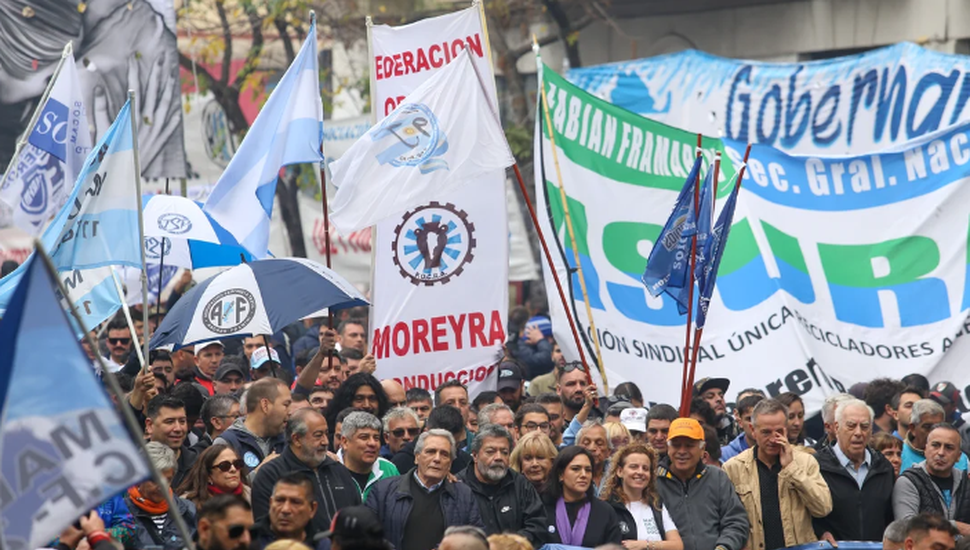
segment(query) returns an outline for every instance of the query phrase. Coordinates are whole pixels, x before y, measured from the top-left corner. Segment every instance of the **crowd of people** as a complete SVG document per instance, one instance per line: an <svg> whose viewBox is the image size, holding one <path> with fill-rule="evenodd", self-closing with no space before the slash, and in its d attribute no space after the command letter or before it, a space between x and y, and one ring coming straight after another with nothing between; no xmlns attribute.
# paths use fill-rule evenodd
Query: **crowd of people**
<svg viewBox="0 0 970 550"><path fill-rule="evenodd" d="M100 351L85 347L92 360L104 352L105 376L114 376L127 393L117 407L129 407L143 425L146 457L172 488L169 496L156 481L146 480L102 504L65 531L56 543L67 550L94 546L168 550L185 547L187 535L203 550L285 549L522 550L560 544L573 547L660 550L771 550L820 541L872 541L894 550L951 550L970 533L970 485L967 472L970 428L959 415L960 392L946 381L932 386L923 376L874 380L826 398L817 431L806 421L804 402L794 393L769 396L757 388L742 389L729 404L729 379L707 378L696 382L689 417L680 417L674 403L646 403L636 383L623 382L602 396L580 362L565 362L553 339L548 319L517 309L510 314L510 341L495 371L497 389L473 395L454 378L429 390L375 378L376 362L367 351L367 321L352 309L331 330L323 320L308 321L291 333L207 342L170 351L153 350L144 369L132 352L145 328L119 317L103 327Z"/></svg>

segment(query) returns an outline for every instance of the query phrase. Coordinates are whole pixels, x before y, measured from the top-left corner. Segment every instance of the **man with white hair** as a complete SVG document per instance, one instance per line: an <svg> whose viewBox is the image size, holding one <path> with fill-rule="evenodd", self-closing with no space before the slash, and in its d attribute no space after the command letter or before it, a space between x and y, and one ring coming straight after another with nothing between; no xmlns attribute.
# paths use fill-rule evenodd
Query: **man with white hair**
<svg viewBox="0 0 970 550"><path fill-rule="evenodd" d="M383 417L383 435L385 442L380 451L381 457L390 460L407 444L417 439L421 432L419 417L413 410L405 406L391 408Z"/></svg>
<svg viewBox="0 0 970 550"><path fill-rule="evenodd" d="M870 450L867 446L873 427L873 412L864 401L854 398L839 402L835 413L836 443L821 450L815 455L821 474L829 488L833 503L832 512L827 516L813 520L814 528L820 539L831 542L839 540L868 541L881 541L888 524L893 520L892 495L895 478L893 467L880 453Z"/></svg>
<svg viewBox="0 0 970 550"><path fill-rule="evenodd" d="M907 438L904 442L902 454L902 462L900 468L900 473L925 460L924 451L929 433L936 425L945 421L945 412L940 404L931 399L920 399L913 404L908 429ZM961 452L955 468L966 472L968 468L968 460L966 455Z"/></svg>
<svg viewBox="0 0 970 550"><path fill-rule="evenodd" d="M908 521L903 519L898 519L889 524L884 532L882 542L883 550L903 550L908 528Z"/></svg>
<svg viewBox="0 0 970 550"><path fill-rule="evenodd" d="M820 450L831 445L836 442L835 417L836 407L840 402L851 399L856 399L848 393L837 393L827 397L824 401L822 406L821 413L825 432L825 436L820 438L815 445L815 450Z"/></svg>

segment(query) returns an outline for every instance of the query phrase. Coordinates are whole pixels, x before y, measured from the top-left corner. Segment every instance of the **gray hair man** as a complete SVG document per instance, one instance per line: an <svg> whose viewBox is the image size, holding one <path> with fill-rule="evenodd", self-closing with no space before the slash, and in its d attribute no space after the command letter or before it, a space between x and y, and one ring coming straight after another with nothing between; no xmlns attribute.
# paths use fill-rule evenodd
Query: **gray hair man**
<svg viewBox="0 0 970 550"><path fill-rule="evenodd" d="M877 542L881 540L888 524L893 521L892 496L895 477L893 466L878 452L872 451L867 447L873 428L873 411L864 401L854 398L839 402L835 412L836 443L820 450L815 455L821 474L829 488L833 504L832 511L828 516L814 520L815 531L825 540L831 542L838 540L869 541Z"/></svg>
<svg viewBox="0 0 970 550"><path fill-rule="evenodd" d="M370 488L380 479L399 475L399 471L393 463L379 456L381 423L376 416L364 411L355 411L346 416L341 424L341 447L338 453L338 459L348 469L363 500L367 498Z"/></svg>
<svg viewBox="0 0 970 550"><path fill-rule="evenodd" d="M815 460L809 453L796 452L787 437L788 410L785 405L774 399L765 399L757 404L751 414L756 445L725 463L723 469L737 489L751 524L748 548L782 548L817 541L817 536L813 528L812 519L825 517L832 512L832 496Z"/></svg>
<svg viewBox="0 0 970 550"><path fill-rule="evenodd" d="M213 441L217 438L241 416L239 398L230 394L217 394L205 400L200 412L200 417L205 426L205 433L193 447L200 453L212 445Z"/></svg>
<svg viewBox="0 0 970 550"><path fill-rule="evenodd" d="M901 519L910 518L922 512L928 512L939 515L951 521L964 536L970 535L970 483L965 472L955 466L959 457L962 453L960 449L961 440L959 432L951 424L941 423L933 427L928 435L925 450L926 460L916 464L901 473L893 490L893 506L895 517Z"/></svg>
<svg viewBox="0 0 970 550"><path fill-rule="evenodd" d="M139 498L133 498L131 491L125 495L124 500L134 520L135 536L134 546L144 548L154 545L155 537L160 537L173 547L181 547L187 543L176 526L174 516L170 510L159 514L158 509L163 505L167 510L166 499L161 487L151 480L147 480L135 486ZM159 442L151 441L146 444L145 448L148 459L156 470L171 484L176 470L177 462L175 452L168 446ZM195 525L195 507L189 502L173 495L178 513L189 527Z"/></svg>
<svg viewBox="0 0 970 550"><path fill-rule="evenodd" d="M593 471L593 482L597 495L605 484L606 474L609 470L610 464L610 459L613 449L612 443L605 428L599 419L591 419L585 421L576 436L576 444L586 449L594 458Z"/></svg>
<svg viewBox="0 0 970 550"><path fill-rule="evenodd" d="M835 443L836 439L835 418L836 409L839 403L846 400L855 399L851 394L845 393L838 393L830 395L824 400L821 411L825 434L825 437L821 437L816 443L815 448L819 450L830 445Z"/></svg>
<svg viewBox="0 0 970 550"><path fill-rule="evenodd" d="M380 456L389 460L406 445L416 439L421 434L420 420L417 414L411 409L405 406L393 408L386 413L383 419L383 434L385 443L380 450Z"/></svg>
<svg viewBox="0 0 970 550"><path fill-rule="evenodd" d="M882 540L883 550L903 550L907 533L908 521L904 519L900 519L892 522L888 525L884 532Z"/></svg>
<svg viewBox="0 0 970 550"><path fill-rule="evenodd" d="M476 527L468 526L454 526L446 529L444 537L438 547L438 550L489 550L489 543L484 531Z"/></svg>
<svg viewBox="0 0 970 550"><path fill-rule="evenodd" d="M930 431L937 425L945 421L945 412L941 405L932 399L921 399L913 403L908 430L907 438L904 442L901 460L900 472L907 470L916 464L925 460L924 451ZM961 452L955 467L966 472L968 468L967 456Z"/></svg>
<svg viewBox="0 0 970 550"><path fill-rule="evenodd" d="M360 505L362 501L353 478L345 467L328 456L328 429L326 420L316 409L307 408L296 411L287 421L285 427L286 447L279 457L262 465L256 474L252 488L253 515L257 523L268 516L271 497L277 480L290 473L302 473L313 482L315 499L318 505L311 523L314 532L322 532L328 529L337 510L349 506Z"/></svg>
<svg viewBox="0 0 970 550"><path fill-rule="evenodd" d="M547 543L547 526L544 508L541 499L530 481L522 475L510 469L510 454L514 446L512 434L504 427L496 424L481 425L470 448L474 462L458 475L472 490L478 502L480 514L485 525L487 535L512 532L527 538L536 549Z"/></svg>
<svg viewBox="0 0 970 550"><path fill-rule="evenodd" d="M514 413L511 408L502 403L492 403L482 407L478 414L478 425L483 426L487 424L496 424L502 426L511 434L515 431Z"/></svg>
<svg viewBox="0 0 970 550"><path fill-rule="evenodd" d="M456 445L453 435L445 429L431 429L419 436L415 446L415 458L416 466L403 475L385 478L375 483L369 492L365 505L379 517L383 525L386 539L396 548L433 548L438 546L449 526L468 525L484 528L477 501L470 488L465 483L454 483L448 480L451 463L456 454Z"/></svg>

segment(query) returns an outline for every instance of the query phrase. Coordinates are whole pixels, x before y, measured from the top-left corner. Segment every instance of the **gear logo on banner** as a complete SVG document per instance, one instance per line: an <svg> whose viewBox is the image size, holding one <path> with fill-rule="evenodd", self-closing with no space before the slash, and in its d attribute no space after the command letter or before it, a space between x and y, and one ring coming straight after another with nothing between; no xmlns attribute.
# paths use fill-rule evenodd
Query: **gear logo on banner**
<svg viewBox="0 0 970 550"><path fill-rule="evenodd" d="M170 255L172 248L172 242L169 238L165 237L160 238L156 237L145 237L145 255L147 259L157 260L163 255Z"/></svg>
<svg viewBox="0 0 970 550"><path fill-rule="evenodd" d="M168 213L160 216L157 221L158 227L161 230L173 234L183 234L191 230L192 224L189 218L183 214L173 213Z"/></svg>
<svg viewBox="0 0 970 550"><path fill-rule="evenodd" d="M460 275L466 265L474 259L473 251L477 243L474 237L474 224L468 221L467 213L450 203L444 205L434 201L405 214L402 223L395 228L392 245L393 259L403 277L415 285L432 286L437 283L445 284L453 277Z"/></svg>
<svg viewBox="0 0 970 550"><path fill-rule="evenodd" d="M244 289L236 288L222 291L209 301L203 309L203 316L202 320L205 327L215 334L227 334L235 332L249 323L254 318L256 311L256 302L252 293Z"/></svg>
<svg viewBox="0 0 970 550"><path fill-rule="evenodd" d="M417 166L422 173L428 173L440 169L448 170L448 163L438 157L446 153L448 149L447 138L441 130L437 119L431 110L423 103L404 104L384 120L370 135L372 141L388 140L392 143L377 156L378 163L398 167Z"/></svg>

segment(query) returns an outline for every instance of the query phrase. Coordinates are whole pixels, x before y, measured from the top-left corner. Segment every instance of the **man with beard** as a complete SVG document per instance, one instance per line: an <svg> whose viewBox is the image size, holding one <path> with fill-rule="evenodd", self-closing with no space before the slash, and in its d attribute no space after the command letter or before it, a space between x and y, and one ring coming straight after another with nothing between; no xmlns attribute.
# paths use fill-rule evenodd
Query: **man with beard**
<svg viewBox="0 0 970 550"><path fill-rule="evenodd" d="M285 444L282 434L284 429L291 400L290 389L281 381L272 377L256 382L247 390L245 404L247 415L237 420L212 443L221 443L231 446L250 469L255 469L265 460L281 452Z"/></svg>
<svg viewBox="0 0 970 550"><path fill-rule="evenodd" d="M522 399L525 392L524 388L525 378L522 367L516 362L506 360L499 364L498 369L498 374L497 391L503 402L511 409L513 413L517 411L522 402Z"/></svg>
<svg viewBox="0 0 970 550"><path fill-rule="evenodd" d="M328 456L328 432L326 419L314 408L305 408L294 413L286 423L286 435L287 447L279 457L265 464L256 474L252 489L254 516L257 522L268 516L271 497L277 482L285 475L296 472L306 475L313 483L313 492L317 507L311 522L312 530L316 532L326 531L331 523L334 515L340 508L362 504L360 494L351 475L345 467Z"/></svg>
<svg viewBox="0 0 970 550"><path fill-rule="evenodd" d="M564 365L557 371L559 375L557 382L557 392L561 398L564 406L563 419L567 423L573 419L583 407L586 401L585 391L588 385L586 370L581 362L573 361ZM595 407L590 410L591 417L598 417L602 416L599 410Z"/></svg>
<svg viewBox="0 0 970 550"><path fill-rule="evenodd" d="M722 446L728 445L733 439L737 437L740 431L734 418L727 413L725 395L731 382L725 378L703 378L694 384L694 395L699 397L708 403L715 412L717 425L714 426L718 433Z"/></svg>
<svg viewBox="0 0 970 550"><path fill-rule="evenodd" d="M254 523L250 504L244 498L234 495L218 495L206 501L198 515L198 547L202 550L248 550L251 541L250 530Z"/></svg>
<svg viewBox="0 0 970 550"><path fill-rule="evenodd" d="M503 427L496 424L482 424L471 446L473 461L459 476L472 490L477 500L487 535L511 532L523 536L537 549L547 542L545 513L541 499L532 484L522 475L510 469L510 455L513 444L512 435Z"/></svg>

